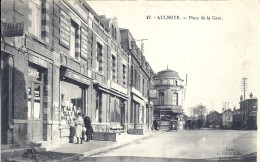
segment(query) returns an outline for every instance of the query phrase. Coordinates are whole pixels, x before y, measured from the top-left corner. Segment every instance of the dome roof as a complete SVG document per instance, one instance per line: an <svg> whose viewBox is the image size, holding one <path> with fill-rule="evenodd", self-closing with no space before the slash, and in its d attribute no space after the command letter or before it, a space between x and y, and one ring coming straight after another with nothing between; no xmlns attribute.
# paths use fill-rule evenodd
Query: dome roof
<svg viewBox="0 0 260 162"><path fill-rule="evenodd" d="M181 79L179 76L178 72L172 71L174 70L167 69L162 71L161 71L157 73L154 77L155 78L161 79L164 78L168 78Z"/></svg>

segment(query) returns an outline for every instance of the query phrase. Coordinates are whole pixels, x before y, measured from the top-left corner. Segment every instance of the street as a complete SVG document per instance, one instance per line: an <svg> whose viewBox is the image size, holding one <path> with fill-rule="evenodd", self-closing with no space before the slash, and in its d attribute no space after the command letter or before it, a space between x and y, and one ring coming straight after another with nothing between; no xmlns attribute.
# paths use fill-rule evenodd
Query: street
<svg viewBox="0 0 260 162"><path fill-rule="evenodd" d="M147 139L135 142L123 147L105 152L85 159L83 160L92 161L103 161L107 158L107 161L163 161L171 161L168 159L176 159L173 161L179 160L192 159L196 161L201 161L202 159L206 159L217 160L222 159L224 160L239 157L249 156L253 153L256 153L257 147L256 145L257 141L257 131L246 131L224 130L181 130L176 132L177 131L166 132L162 134L155 136L151 137ZM251 160L255 162L255 159Z"/></svg>

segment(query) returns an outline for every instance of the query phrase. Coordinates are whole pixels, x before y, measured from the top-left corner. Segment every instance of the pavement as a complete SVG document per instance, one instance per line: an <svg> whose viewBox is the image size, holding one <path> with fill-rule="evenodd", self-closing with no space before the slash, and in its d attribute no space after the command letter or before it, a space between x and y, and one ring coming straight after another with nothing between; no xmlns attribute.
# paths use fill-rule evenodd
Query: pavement
<svg viewBox="0 0 260 162"><path fill-rule="evenodd" d="M55 161L75 161L83 159L85 157L87 157L95 155L101 153L124 146L124 145L128 145L134 142L164 133L164 131L160 131L154 132L155 131L151 131L149 132L144 132L144 135L142 135L122 134L117 136L117 140L116 142L108 141L97 141L83 142L83 144L78 144L68 143L55 146L55 144L53 144L54 146L49 148L48 151L41 151L39 152L40 154L49 155L55 159ZM27 162L31 160L27 158L22 158L21 154L25 151L20 150L22 149L16 149L18 150L14 150L14 155L15 156L7 158L5 155L4 160L3 157L3 152L1 152L2 157L1 159L6 161L12 161Z"/></svg>

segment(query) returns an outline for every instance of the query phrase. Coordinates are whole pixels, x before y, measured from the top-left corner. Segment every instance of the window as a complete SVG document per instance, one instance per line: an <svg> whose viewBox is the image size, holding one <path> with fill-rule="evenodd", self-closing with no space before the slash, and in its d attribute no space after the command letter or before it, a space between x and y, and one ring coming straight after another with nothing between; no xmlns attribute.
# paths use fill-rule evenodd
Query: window
<svg viewBox="0 0 260 162"><path fill-rule="evenodd" d="M143 79L142 90L143 96L145 92L145 79Z"/></svg>
<svg viewBox="0 0 260 162"><path fill-rule="evenodd" d="M79 47L80 49L79 40L79 26L73 21L71 21L70 39L70 56L76 59L79 59Z"/></svg>
<svg viewBox="0 0 260 162"><path fill-rule="evenodd" d="M158 79L155 80L155 85L160 85L161 81Z"/></svg>
<svg viewBox="0 0 260 162"><path fill-rule="evenodd" d="M96 98L96 105L95 120L97 122L102 123L102 93L98 92L97 91Z"/></svg>
<svg viewBox="0 0 260 162"><path fill-rule="evenodd" d="M165 80L162 80L162 85L167 85L168 84L168 80L167 79L163 79Z"/></svg>
<svg viewBox="0 0 260 162"><path fill-rule="evenodd" d="M137 83L138 85L137 80L138 76L137 75L137 70L135 68L134 73L134 77L133 84L134 82L134 87L137 88Z"/></svg>
<svg viewBox="0 0 260 162"><path fill-rule="evenodd" d="M123 86L126 87L126 65L123 64L122 67L123 65Z"/></svg>
<svg viewBox="0 0 260 162"><path fill-rule="evenodd" d="M112 31L111 36L112 34L112 39L113 37L116 41L117 39L117 31L115 27L114 26L113 24L111 28L113 29L111 29Z"/></svg>
<svg viewBox="0 0 260 162"><path fill-rule="evenodd" d="M112 55L112 80L116 82L116 57Z"/></svg>
<svg viewBox="0 0 260 162"><path fill-rule="evenodd" d="M174 80L172 79L170 79L169 82L170 85L174 85Z"/></svg>
<svg viewBox="0 0 260 162"><path fill-rule="evenodd" d="M177 93L173 93L173 105L177 106L178 104L178 94Z"/></svg>
<svg viewBox="0 0 260 162"><path fill-rule="evenodd" d="M31 23L31 28L33 29L29 30L34 36L35 36L39 38L41 38L41 1L39 0L33 0L35 1L30 1L29 3L31 10L32 8Z"/></svg>
<svg viewBox="0 0 260 162"><path fill-rule="evenodd" d="M61 119L67 123L67 124L71 124L77 113L77 112L85 110L84 109L84 103L86 102L83 96L83 94L86 94L86 89L74 84L68 83L70 82L61 81L60 85L61 89L60 95L61 101Z"/></svg>
<svg viewBox="0 0 260 162"><path fill-rule="evenodd" d="M117 31L115 27L115 32L114 39L117 40Z"/></svg>
<svg viewBox="0 0 260 162"><path fill-rule="evenodd" d="M161 92L159 94L159 105L164 105L164 94L165 93Z"/></svg>
<svg viewBox="0 0 260 162"><path fill-rule="evenodd" d="M135 120L134 115L135 117L135 104L133 101L132 104L130 111L130 122L132 123L136 122L133 120Z"/></svg>
<svg viewBox="0 0 260 162"><path fill-rule="evenodd" d="M98 43L97 44L97 64L98 72L101 72L102 74L103 68L103 56L102 45Z"/></svg>
<svg viewBox="0 0 260 162"><path fill-rule="evenodd" d="M90 28L92 29L93 27L93 23L94 15L93 14L89 12L89 16L88 23Z"/></svg>

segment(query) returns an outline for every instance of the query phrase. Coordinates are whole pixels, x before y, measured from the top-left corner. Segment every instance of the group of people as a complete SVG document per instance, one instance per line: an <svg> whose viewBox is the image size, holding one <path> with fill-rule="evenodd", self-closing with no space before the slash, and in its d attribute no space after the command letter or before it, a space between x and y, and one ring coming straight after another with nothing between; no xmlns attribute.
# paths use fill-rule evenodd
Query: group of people
<svg viewBox="0 0 260 162"><path fill-rule="evenodd" d="M85 141L87 142L91 140L92 140L93 130L91 123L91 120L89 116L85 115L85 116L80 112L77 113L77 119L76 117L74 122L75 130L75 136L77 140L76 144L82 144L85 137L86 134L86 139Z"/></svg>

